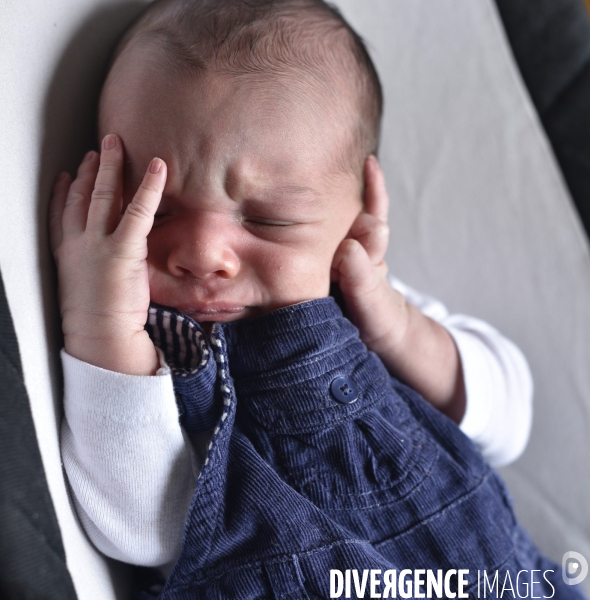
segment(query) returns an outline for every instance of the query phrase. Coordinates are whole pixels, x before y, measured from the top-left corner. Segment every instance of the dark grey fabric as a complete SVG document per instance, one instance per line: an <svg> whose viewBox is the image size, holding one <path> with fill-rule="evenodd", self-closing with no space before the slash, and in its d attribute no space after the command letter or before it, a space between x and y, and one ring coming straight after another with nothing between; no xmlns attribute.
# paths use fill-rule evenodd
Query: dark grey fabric
<svg viewBox="0 0 590 600"><path fill-rule="evenodd" d="M547 134L587 233L590 235L590 21L583 0L496 0L499 11L518 66Z"/></svg>
<svg viewBox="0 0 590 600"><path fill-rule="evenodd" d="M0 457L0 570L0 597L4 600L68 600L76 598L73 584L65 563L65 555L56 516L49 492L38 446L27 394L23 380L23 375L17 341L2 281L0 276Z"/></svg>

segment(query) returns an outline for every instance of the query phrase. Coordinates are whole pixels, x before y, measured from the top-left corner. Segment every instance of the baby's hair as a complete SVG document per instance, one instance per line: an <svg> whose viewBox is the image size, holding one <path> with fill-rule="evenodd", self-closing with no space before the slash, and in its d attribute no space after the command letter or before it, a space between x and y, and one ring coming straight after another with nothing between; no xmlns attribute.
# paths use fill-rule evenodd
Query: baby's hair
<svg viewBox="0 0 590 600"><path fill-rule="evenodd" d="M154 0L139 16L119 41L110 62L111 67L123 51L133 44L154 45L161 53L167 68L179 74L198 74L212 71L229 76L266 77L289 84L298 83L303 85L295 89L302 98L310 94L324 104L330 103L329 109L352 131L342 149L338 149L337 170L353 172L362 178L364 160L368 155L377 153L383 102L381 84L364 42L346 21L337 8L321 0Z"/></svg>

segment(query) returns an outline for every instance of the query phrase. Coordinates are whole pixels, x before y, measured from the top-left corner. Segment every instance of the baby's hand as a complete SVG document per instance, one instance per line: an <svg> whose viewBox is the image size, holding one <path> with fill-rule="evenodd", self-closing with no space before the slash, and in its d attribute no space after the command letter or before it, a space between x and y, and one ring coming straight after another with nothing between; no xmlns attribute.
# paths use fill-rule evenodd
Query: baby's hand
<svg viewBox="0 0 590 600"><path fill-rule="evenodd" d="M348 316L359 329L360 336L370 350L378 354L388 370L419 392L434 405L457 422L461 420L465 407L465 392L459 355L450 334L439 324L425 316L405 300L404 296L392 287L387 280L387 266L384 259L389 237L387 217L389 203L383 174L375 157L371 155L365 163L365 209L354 222L346 239L342 241L335 254L332 266L332 280L338 282L345 301Z"/></svg>
<svg viewBox="0 0 590 600"><path fill-rule="evenodd" d="M349 318L359 329L361 338L370 349L382 356L384 343L389 347L394 338L402 337L405 326L405 302L403 296L391 287L386 278L388 269L384 260L389 238L388 215L389 201L382 172L376 157L372 155L365 161L365 186L364 209L353 223L347 238L342 241L334 256L331 279L338 282L345 301Z"/></svg>
<svg viewBox="0 0 590 600"><path fill-rule="evenodd" d="M104 369L135 375L153 375L159 367L156 351L144 327L150 300L147 261L147 237L166 182L167 166L160 158L153 159L135 196L122 215L123 169L124 152L121 138L109 134L103 141L101 154L89 152L80 166L75 181L66 173L61 173L55 184L50 206L49 220L51 248L58 268L59 298L65 349L71 356Z"/></svg>

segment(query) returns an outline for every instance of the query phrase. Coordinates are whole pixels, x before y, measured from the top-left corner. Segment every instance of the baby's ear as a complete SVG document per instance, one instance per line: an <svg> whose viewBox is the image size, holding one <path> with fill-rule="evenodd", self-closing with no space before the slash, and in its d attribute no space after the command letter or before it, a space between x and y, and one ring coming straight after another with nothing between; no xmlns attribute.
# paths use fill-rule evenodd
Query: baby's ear
<svg viewBox="0 0 590 600"><path fill-rule="evenodd" d="M365 160L364 177L364 206L365 212L374 216L385 223L388 223L389 198L385 186L385 181L384 176L377 159L375 155L371 155Z"/></svg>

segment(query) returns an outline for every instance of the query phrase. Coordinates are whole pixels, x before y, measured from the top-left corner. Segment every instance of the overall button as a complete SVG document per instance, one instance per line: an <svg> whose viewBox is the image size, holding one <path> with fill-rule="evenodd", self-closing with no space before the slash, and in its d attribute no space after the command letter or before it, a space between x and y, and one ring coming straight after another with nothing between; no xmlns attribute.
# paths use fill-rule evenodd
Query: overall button
<svg viewBox="0 0 590 600"><path fill-rule="evenodd" d="M348 404L357 400L358 396L358 391L354 383L350 379L343 377L338 377L331 382L330 391L335 400L341 403Z"/></svg>

